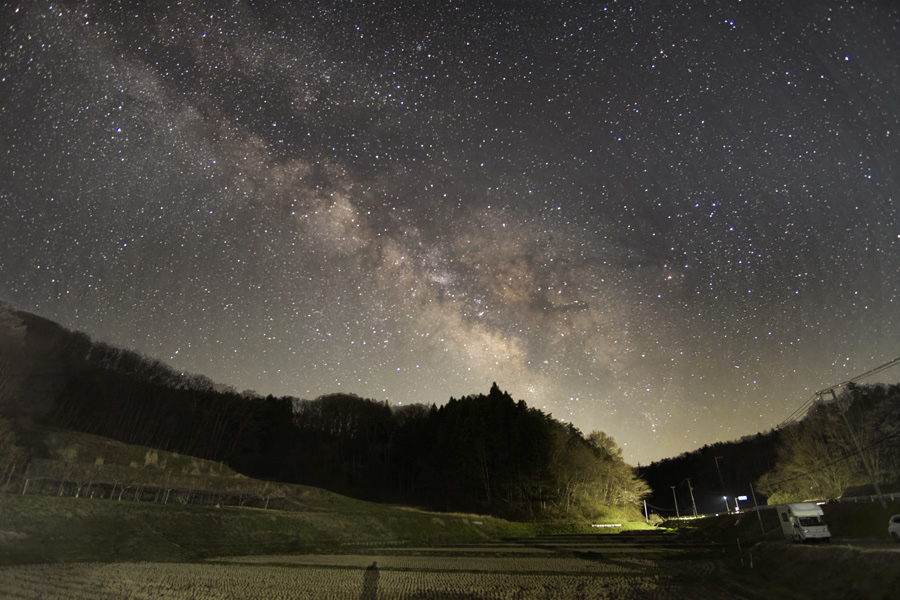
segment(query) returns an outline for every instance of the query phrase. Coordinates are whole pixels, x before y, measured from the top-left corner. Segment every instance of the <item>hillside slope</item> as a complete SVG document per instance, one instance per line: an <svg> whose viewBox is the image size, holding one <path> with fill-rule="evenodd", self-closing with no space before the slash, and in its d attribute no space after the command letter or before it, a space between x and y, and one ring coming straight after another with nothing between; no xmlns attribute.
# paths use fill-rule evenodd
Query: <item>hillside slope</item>
<svg viewBox="0 0 900 600"><path fill-rule="evenodd" d="M25 471L9 478L0 497L0 564L66 561L180 561L239 554L311 552L363 544L438 543L474 542L530 534L530 527L494 518L457 514L439 514L360 501L309 486L277 484L244 477L215 462L134 446L87 434L36 426L22 431L21 442L41 458L32 458ZM271 508L261 508L265 500Z"/></svg>
<svg viewBox="0 0 900 600"><path fill-rule="evenodd" d="M182 562L217 556L332 551L362 545L471 543L530 533L527 526L491 518L462 515L441 515L351 501L336 505L319 505L308 511L282 511L235 507L188 506L145 502L114 501L84 498L0 494L0 565L47 562L136 561Z"/></svg>

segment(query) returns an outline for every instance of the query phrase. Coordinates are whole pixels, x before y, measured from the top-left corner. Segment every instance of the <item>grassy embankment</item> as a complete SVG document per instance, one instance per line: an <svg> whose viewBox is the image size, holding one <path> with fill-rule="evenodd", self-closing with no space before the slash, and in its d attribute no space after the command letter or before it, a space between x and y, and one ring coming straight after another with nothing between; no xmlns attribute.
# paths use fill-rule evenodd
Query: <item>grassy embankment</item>
<svg viewBox="0 0 900 600"><path fill-rule="evenodd" d="M288 510L269 510L248 507L129 501L130 489L123 497L79 497L38 494L0 493L0 564L93 561L188 561L227 555L338 551L363 545L413 544L418 545L477 543L509 537L527 537L541 533L599 533L587 523L538 524L512 522L485 516L438 513L364 502L308 486L269 484L240 476L221 464L125 444L99 437L58 430L31 430L23 436L25 442L41 449L35 476L53 472L55 477L75 473L94 481L119 482L119 491L127 480L135 487L165 480L167 485L237 494L274 494ZM639 523L623 523L624 529L643 526ZM610 519L619 522L620 514L610 514Z"/></svg>
<svg viewBox="0 0 900 600"><path fill-rule="evenodd" d="M67 561L188 561L217 556L248 554L334 551L347 545L404 543L431 544L480 542L511 535L529 535L529 527L492 518L461 515L440 515L391 508L338 497L311 507L305 513L234 507L223 508L112 501L99 499L2 494L0 498L0 564Z"/></svg>

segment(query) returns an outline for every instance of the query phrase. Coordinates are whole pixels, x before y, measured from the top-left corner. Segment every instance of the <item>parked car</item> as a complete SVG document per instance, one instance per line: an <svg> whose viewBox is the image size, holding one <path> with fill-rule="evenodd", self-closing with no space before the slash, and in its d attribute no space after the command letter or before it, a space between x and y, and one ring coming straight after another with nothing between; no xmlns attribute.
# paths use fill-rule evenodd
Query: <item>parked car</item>
<svg viewBox="0 0 900 600"><path fill-rule="evenodd" d="M900 514L893 516L890 520L888 528L888 532L891 538L896 542L900 542Z"/></svg>

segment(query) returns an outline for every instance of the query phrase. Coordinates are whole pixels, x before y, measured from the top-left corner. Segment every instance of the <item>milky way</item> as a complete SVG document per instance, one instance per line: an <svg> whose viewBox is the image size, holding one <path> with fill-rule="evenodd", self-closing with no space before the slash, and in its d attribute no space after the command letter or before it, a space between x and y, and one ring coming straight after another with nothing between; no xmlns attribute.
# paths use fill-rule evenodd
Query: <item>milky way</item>
<svg viewBox="0 0 900 600"><path fill-rule="evenodd" d="M900 356L900 8L894 2L823 2L278 2L182 3L14 2L4 6L0 82L0 300L242 390L310 398L339 390L393 403L433 403L488 390L491 383L585 431L601 429L617 439L633 464L772 428L815 391Z"/></svg>

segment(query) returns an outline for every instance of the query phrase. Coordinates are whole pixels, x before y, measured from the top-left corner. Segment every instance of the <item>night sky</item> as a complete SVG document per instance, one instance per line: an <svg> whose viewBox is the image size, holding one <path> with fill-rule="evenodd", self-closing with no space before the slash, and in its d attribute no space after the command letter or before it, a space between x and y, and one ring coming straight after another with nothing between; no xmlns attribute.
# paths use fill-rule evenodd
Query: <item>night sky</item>
<svg viewBox="0 0 900 600"><path fill-rule="evenodd" d="M0 7L0 300L241 390L309 398L340 391L397 404L434 403L499 387L583 431L604 430L621 445L633 465L772 428L815 392L900 356L900 3L887 1L543 2L532 1L218 2L39 2L27 0ZM896 369L878 380L900 380Z"/></svg>

